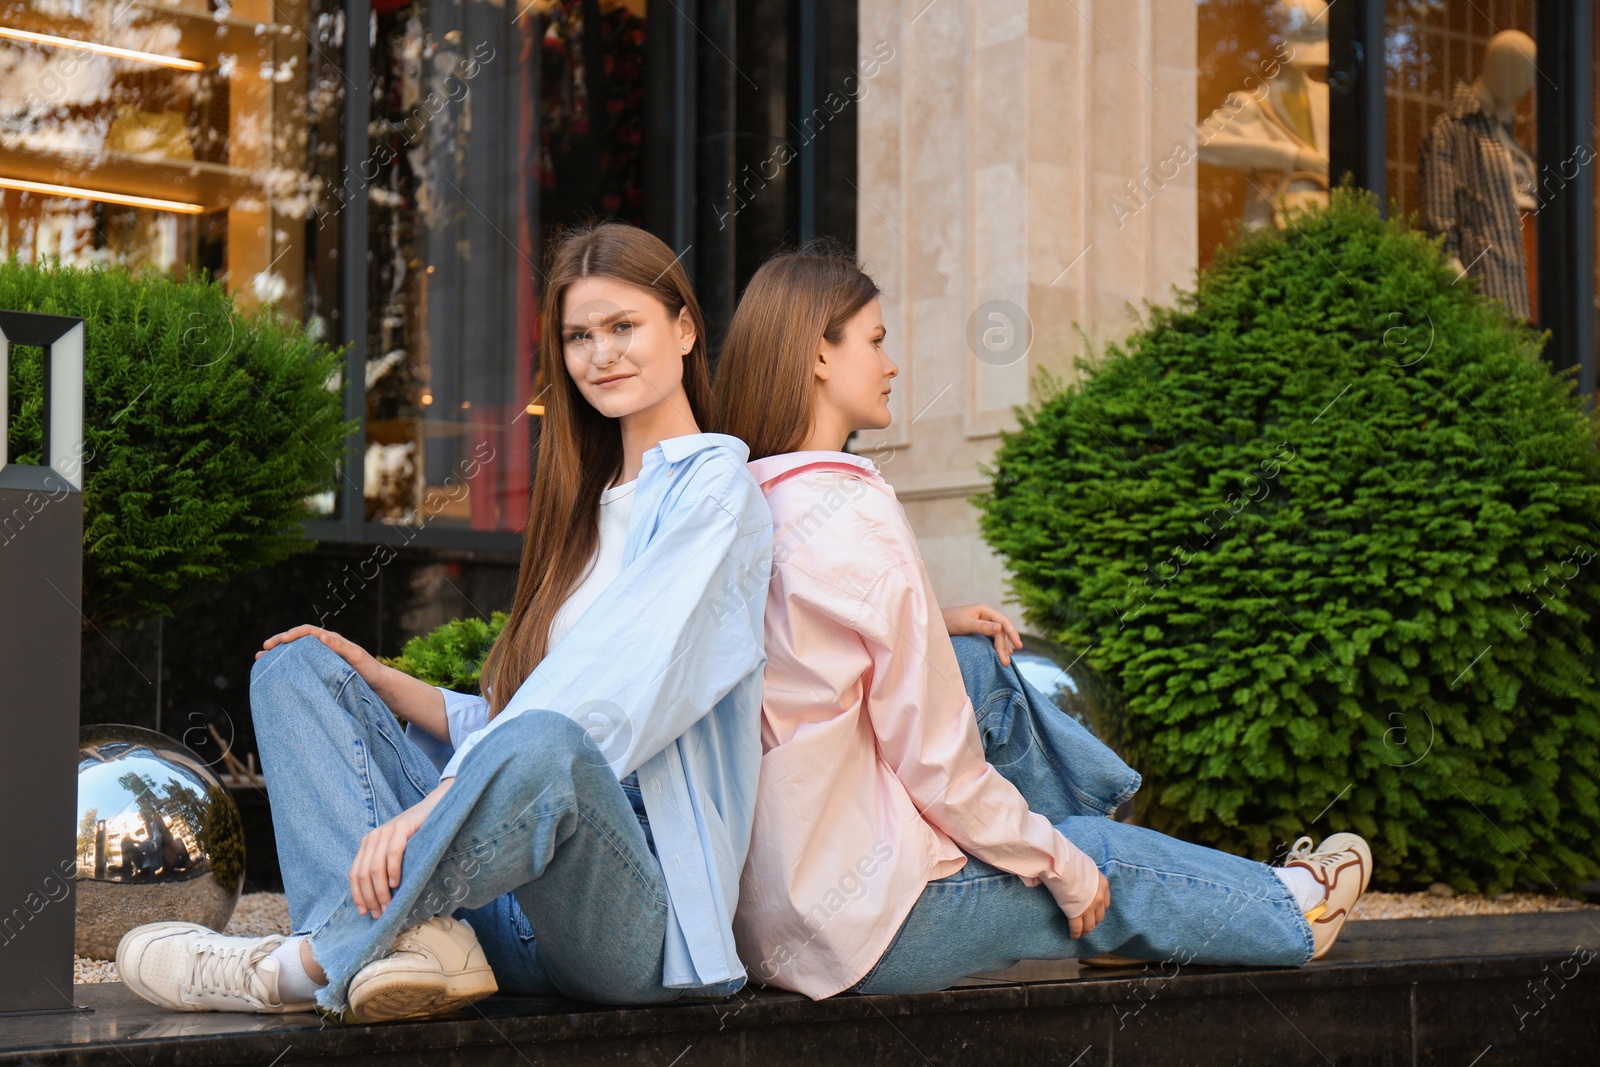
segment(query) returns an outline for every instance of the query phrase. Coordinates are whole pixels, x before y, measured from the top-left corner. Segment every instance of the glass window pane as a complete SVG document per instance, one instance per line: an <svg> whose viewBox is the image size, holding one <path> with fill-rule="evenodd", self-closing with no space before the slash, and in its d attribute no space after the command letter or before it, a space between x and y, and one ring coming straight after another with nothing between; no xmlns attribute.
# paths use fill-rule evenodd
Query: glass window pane
<svg viewBox="0 0 1600 1067"><path fill-rule="evenodd" d="M640 225L645 197L644 139L645 7L643 0L542 0L514 6L482 0L375 0L372 69L372 153L362 173L370 178L368 412L365 513L373 521L412 525L435 523L477 530L521 531L525 521L543 383L535 381L539 265L560 228L606 217Z"/></svg>
<svg viewBox="0 0 1600 1067"><path fill-rule="evenodd" d="M221 279L245 311L263 309L308 324L319 335L332 336L337 263L337 227L319 226L314 208L319 191L338 170L344 82L336 64L344 33L339 0L171 0L167 3L89 0L11 0L0 7L0 253L29 262L53 259L76 265L113 264ZM336 513L334 493L316 500L322 514Z"/></svg>
<svg viewBox="0 0 1600 1067"><path fill-rule="evenodd" d="M1390 0L1387 11L1388 193L1406 213L1418 213L1425 229L1446 235L1446 248L1487 295L1502 300L1513 314L1536 320L1536 241L1537 183L1533 46L1534 0L1485 0L1477 6L1434 0Z"/></svg>
<svg viewBox="0 0 1600 1067"><path fill-rule="evenodd" d="M1327 4L1322 0L1199 0L1197 7L1197 195L1199 262L1204 268L1236 227L1256 228L1281 224L1284 209L1327 204L1328 180Z"/></svg>

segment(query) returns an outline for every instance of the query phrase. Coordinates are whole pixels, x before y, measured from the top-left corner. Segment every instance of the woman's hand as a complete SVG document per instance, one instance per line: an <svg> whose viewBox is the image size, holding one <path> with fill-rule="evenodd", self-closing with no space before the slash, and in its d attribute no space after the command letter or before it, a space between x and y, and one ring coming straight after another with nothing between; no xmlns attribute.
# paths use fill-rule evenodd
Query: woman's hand
<svg viewBox="0 0 1600 1067"><path fill-rule="evenodd" d="M1088 908L1078 916L1069 918L1069 932L1071 938L1077 939L1089 933L1103 920L1110 903L1109 883L1103 874L1098 874L1099 884L1097 894Z"/></svg>
<svg viewBox="0 0 1600 1067"><path fill-rule="evenodd" d="M385 668L376 658L355 643L336 633L311 624L303 624L270 637L264 641L262 650L255 654L255 659L259 659L267 651L281 644L309 636L317 639L348 662L369 685L373 685L378 676Z"/></svg>
<svg viewBox="0 0 1600 1067"><path fill-rule="evenodd" d="M354 642L336 633L314 625L303 624L268 638L254 658L258 660L269 650L283 643L309 638L319 640L348 663L390 711L441 741L451 742L450 729L443 696L431 685L383 663Z"/></svg>
<svg viewBox="0 0 1600 1067"><path fill-rule="evenodd" d="M405 847L454 779L445 779L434 791L410 808L365 835L349 873L352 898L360 914L379 918L390 902L392 890L400 885Z"/></svg>
<svg viewBox="0 0 1600 1067"><path fill-rule="evenodd" d="M981 634L992 638L1002 664L1010 665L1012 651L1023 648L1022 641L1018 630L1005 614L986 604L972 604L943 609L942 614L948 633L952 636L968 634Z"/></svg>

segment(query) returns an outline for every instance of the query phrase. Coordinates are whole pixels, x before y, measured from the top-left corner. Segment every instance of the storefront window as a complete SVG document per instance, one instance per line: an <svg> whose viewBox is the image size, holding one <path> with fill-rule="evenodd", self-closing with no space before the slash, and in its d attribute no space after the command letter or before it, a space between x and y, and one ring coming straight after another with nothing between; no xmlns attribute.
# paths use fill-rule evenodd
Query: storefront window
<svg viewBox="0 0 1600 1067"><path fill-rule="evenodd" d="M1444 236L1446 251L1455 257L1458 269L1477 279L1482 293L1501 300L1514 316L1537 321L1536 226L1539 203L1535 113L1534 0L1482 0L1474 4L1447 3L1443 0L1390 0L1387 18L1387 180L1389 193L1406 213L1417 213L1424 228Z"/></svg>
<svg viewBox="0 0 1600 1067"><path fill-rule="evenodd" d="M643 0L542 0L511 6L482 0L374 0L373 104L369 197L369 347L367 377L366 511L368 519L412 526L434 523L488 531L519 531L524 527L543 383L535 381L538 289L545 252L559 228L599 218L643 222L645 11Z"/></svg>
<svg viewBox="0 0 1600 1067"><path fill-rule="evenodd" d="M317 226L313 206L324 172L337 173L343 78L327 56L340 54L343 28L338 0L171 0L162 4L137 0L11 0L0 4L0 253L27 262L55 260L74 265L117 264L222 280L245 310L268 309L328 335L336 292L336 233ZM319 500L325 514L336 510L332 493Z"/></svg>
<svg viewBox="0 0 1600 1067"><path fill-rule="evenodd" d="M1197 7L1197 205L1200 266L1208 266L1235 227L1257 228L1284 224L1286 211L1327 203L1329 158L1328 59L1328 6L1325 0L1199 0Z"/></svg>

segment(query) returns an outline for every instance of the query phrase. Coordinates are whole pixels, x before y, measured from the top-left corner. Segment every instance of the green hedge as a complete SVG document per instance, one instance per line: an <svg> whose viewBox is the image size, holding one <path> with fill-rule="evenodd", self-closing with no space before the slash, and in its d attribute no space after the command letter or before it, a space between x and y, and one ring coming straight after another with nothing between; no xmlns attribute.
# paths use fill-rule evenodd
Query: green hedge
<svg viewBox="0 0 1600 1067"><path fill-rule="evenodd" d="M1424 234L1381 218L1367 198L1338 189L1328 211L1303 215L1288 230L1251 236L1224 254L1189 293L1095 363L1080 361L1080 384L1047 386L997 453L991 492L977 499L985 535L1005 561L1032 625L1077 648L1120 689L1114 740L1149 778L1143 819L1166 831L1265 860L1299 834L1351 829L1372 841L1380 883L1443 882L1492 893L1518 882L1563 889L1600 874L1600 704L1593 637L1600 592L1600 474L1595 421L1539 357L1541 339L1459 281Z"/></svg>
<svg viewBox="0 0 1600 1067"><path fill-rule="evenodd" d="M158 274L23 264L14 259L0 264L0 308L85 318L84 628L108 628L148 614L170 614L232 577L311 548L299 523L314 514L306 498L337 486L346 437L359 424L342 422L341 353L266 315L243 316L220 284L175 280ZM13 346L10 376L13 417L8 437L14 462L40 463L43 362L40 349ZM27 517L14 515L0 542L25 537Z"/></svg>

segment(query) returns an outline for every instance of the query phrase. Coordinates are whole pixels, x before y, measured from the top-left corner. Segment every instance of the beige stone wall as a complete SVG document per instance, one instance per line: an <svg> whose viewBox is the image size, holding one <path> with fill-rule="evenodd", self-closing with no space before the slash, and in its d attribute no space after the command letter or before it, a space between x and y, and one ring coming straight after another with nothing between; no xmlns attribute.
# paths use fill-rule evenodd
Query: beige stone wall
<svg viewBox="0 0 1600 1067"><path fill-rule="evenodd" d="M1191 0L860 0L860 49L881 64L859 103L858 241L863 262L884 289L889 351L902 368L892 398L895 424L853 446L876 460L910 514L942 604L1005 599L1005 570L983 542L968 498L985 485L981 472L1039 368L1066 375L1085 344L1123 337L1144 301L1168 303L1174 285L1188 285L1196 260L1194 163L1182 163L1194 149L1196 18ZM1024 359L1006 351L1005 318L979 322L999 351L968 345L968 322L987 301L1008 301L1032 322L1033 344Z"/></svg>

